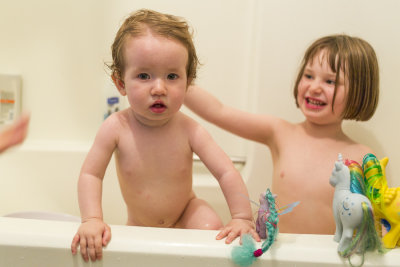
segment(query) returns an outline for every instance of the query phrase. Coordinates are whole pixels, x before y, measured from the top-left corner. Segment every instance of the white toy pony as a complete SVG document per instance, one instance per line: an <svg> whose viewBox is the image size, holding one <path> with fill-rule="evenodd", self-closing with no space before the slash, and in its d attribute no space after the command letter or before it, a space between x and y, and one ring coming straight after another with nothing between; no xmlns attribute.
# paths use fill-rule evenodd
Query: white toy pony
<svg viewBox="0 0 400 267"><path fill-rule="evenodd" d="M370 200L364 195L365 190L363 180L363 174L361 166L354 161L347 161L344 163L340 153L330 178L330 183L335 189L333 201L333 210L336 226L334 241L339 242L338 249L339 254L343 257L349 257L356 252L363 255L367 251L371 251L377 249L381 250L381 243L374 226L374 220ZM361 264L363 264L363 258Z"/></svg>

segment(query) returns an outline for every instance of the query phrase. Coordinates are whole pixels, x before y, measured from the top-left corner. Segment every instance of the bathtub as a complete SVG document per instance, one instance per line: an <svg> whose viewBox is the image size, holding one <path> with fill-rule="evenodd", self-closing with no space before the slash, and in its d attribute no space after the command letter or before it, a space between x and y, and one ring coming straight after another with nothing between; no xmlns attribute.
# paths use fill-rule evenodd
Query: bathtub
<svg viewBox="0 0 400 267"><path fill-rule="evenodd" d="M1 184L0 188L0 266L69 266L199 266L203 267L214 266L235 266L229 257L232 247L239 244L226 245L223 241L215 241L216 231L169 229L124 226L126 219L124 204L119 187L113 159L110 163L103 182L103 208L105 221L112 227L112 240L104 251L104 260L93 263L85 263L79 255L73 256L70 251L70 243L80 223L72 216L79 216L76 185L81 165L91 144L63 143L46 143L25 144L21 147L8 151L0 156ZM308 267L331 266L348 266L348 262L340 258L336 253L337 245L329 235L307 235L279 234L278 238L269 251L260 257L252 266ZM265 170L271 167L265 165L268 152L263 146L253 145L245 163L239 161L236 167L241 171L250 193L251 198L257 200L261 189L268 188L268 182L259 177L267 177ZM217 183L197 161L194 165L194 189L197 195L207 200L220 214L224 222L229 221L229 211ZM400 266L400 249L395 249L383 255L372 253L367 254L364 266ZM20 211L29 211L24 213L35 219L4 217L2 215L10 214L15 217L22 217Z"/></svg>
<svg viewBox="0 0 400 267"><path fill-rule="evenodd" d="M45 267L62 266L68 267L75 266L165 266L215 267L235 266L229 257L232 247L238 245L237 241L233 244L227 245L222 241L214 240L218 231L198 230L168 229L111 225L112 231L112 240L104 250L103 260L92 263L85 263L79 255L73 256L70 251L70 242L80 223L69 222L0 217L0 266L12 266L16 267L37 266ZM336 252L337 245L330 235L311 235L279 234L278 239L269 250L256 261L252 266L306 267L335 266L348 266L347 261L341 259ZM364 266L400 266L400 252L398 248L383 255L372 253L367 254Z"/></svg>

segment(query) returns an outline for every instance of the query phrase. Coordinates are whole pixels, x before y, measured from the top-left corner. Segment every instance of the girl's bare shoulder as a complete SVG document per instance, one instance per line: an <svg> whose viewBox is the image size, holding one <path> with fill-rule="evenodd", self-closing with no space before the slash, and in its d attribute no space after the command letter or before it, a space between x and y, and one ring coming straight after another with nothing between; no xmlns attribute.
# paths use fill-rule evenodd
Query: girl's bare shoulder
<svg viewBox="0 0 400 267"><path fill-rule="evenodd" d="M368 146L357 142L353 140L351 140L347 145L345 150L346 158L354 160L361 164L362 164L363 158L366 154L370 153L374 154L375 152Z"/></svg>

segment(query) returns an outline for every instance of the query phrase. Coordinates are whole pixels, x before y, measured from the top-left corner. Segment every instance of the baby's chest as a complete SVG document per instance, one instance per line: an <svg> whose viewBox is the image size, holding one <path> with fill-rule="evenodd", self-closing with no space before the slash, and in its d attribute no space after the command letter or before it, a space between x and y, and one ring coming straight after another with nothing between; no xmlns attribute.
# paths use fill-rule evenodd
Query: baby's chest
<svg viewBox="0 0 400 267"><path fill-rule="evenodd" d="M161 172L166 174L169 173L180 172L191 167L192 161L192 152L187 139L183 136L149 136L130 136L120 139L116 153L116 159L121 171L123 170L126 173L135 174Z"/></svg>

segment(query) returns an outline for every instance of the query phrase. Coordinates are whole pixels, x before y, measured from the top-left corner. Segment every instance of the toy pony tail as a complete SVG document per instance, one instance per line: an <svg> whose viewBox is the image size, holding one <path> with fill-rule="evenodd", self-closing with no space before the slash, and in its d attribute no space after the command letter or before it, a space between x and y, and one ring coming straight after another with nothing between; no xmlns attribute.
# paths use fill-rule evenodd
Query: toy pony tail
<svg viewBox="0 0 400 267"><path fill-rule="evenodd" d="M268 231L267 240L262 245L262 249L261 247L262 253L260 255L264 253L268 250L275 240L278 232L278 230L277 226L279 221L278 214L275 207L275 200L272 195L273 194L267 194L267 196L269 203L273 203L272 204L270 208L270 215L266 224Z"/></svg>
<svg viewBox="0 0 400 267"><path fill-rule="evenodd" d="M231 254L234 263L240 266L250 266L257 258L253 255L256 250L256 246L254 241L251 235L250 234L246 234L242 236L242 244L243 245L234 247Z"/></svg>
<svg viewBox="0 0 400 267"><path fill-rule="evenodd" d="M267 222L268 235L267 239L263 243L261 249L257 249L254 240L250 234L246 234L242 236L242 246L238 246L233 248L231 255L234 263L240 266L250 266L255 260L269 249L274 242L278 231L276 227L276 224L274 225L269 222Z"/></svg>
<svg viewBox="0 0 400 267"><path fill-rule="evenodd" d="M364 256L365 252L370 251L374 251L376 248L379 252L383 252L382 245L379 237L376 231L374 224L374 218L372 210L366 202L362 202L363 216L363 220L360 227L352 241L347 249L339 253L343 257L349 258L349 262L352 267L353 265L350 260L350 258L354 253L358 253L362 254L362 263L358 266L362 266L364 262Z"/></svg>

